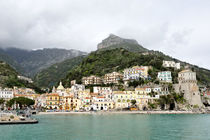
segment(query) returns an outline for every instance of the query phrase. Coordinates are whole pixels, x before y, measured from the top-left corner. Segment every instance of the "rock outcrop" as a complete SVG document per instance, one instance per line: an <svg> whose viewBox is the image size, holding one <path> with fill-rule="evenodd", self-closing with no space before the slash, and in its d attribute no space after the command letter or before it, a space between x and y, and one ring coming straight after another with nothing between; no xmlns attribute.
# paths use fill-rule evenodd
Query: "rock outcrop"
<svg viewBox="0 0 210 140"><path fill-rule="evenodd" d="M108 38L104 39L102 42L97 45L97 48L100 49L106 48L111 46L114 45L120 44L123 43L127 43L132 44L139 45L137 41L132 39L124 39L113 34L110 34Z"/></svg>

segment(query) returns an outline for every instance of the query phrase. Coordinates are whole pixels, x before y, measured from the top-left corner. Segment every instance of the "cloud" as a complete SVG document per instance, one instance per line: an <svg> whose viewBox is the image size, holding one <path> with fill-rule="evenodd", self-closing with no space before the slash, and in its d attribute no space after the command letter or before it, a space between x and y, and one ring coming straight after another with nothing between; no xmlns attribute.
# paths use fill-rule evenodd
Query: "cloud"
<svg viewBox="0 0 210 140"><path fill-rule="evenodd" d="M34 1L30 0L8 0L6 1L0 0L0 47L15 47L27 49L46 48L59 47L57 48L77 49L90 52L91 51L96 50L96 45L111 33L113 33L126 38L131 38L135 39L146 48L163 51L167 54L185 61L210 69L209 62L205 62L209 57L210 47L209 49L210 23L209 14L210 10L208 6L210 1L206 0L201 1L179 0L173 1L151 0L147 1L141 0L93 0L89 1L85 0L38 0Z"/></svg>

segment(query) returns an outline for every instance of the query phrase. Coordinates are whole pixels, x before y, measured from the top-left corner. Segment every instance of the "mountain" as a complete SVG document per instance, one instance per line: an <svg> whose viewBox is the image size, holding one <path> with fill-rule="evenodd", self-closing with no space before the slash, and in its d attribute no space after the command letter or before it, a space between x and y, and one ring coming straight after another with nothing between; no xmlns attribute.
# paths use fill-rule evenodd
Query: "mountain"
<svg viewBox="0 0 210 140"><path fill-rule="evenodd" d="M38 50L26 50L14 48L10 48L6 49L0 49L1 54L6 56L13 61L14 64L8 63L18 70L21 69L22 74L26 75L27 76L32 77L38 72L52 65L53 64L61 62L67 59L79 56L86 54L87 53L76 50L70 50L53 48L51 49L47 48ZM19 65L19 69L17 65L17 63Z"/></svg>
<svg viewBox="0 0 210 140"><path fill-rule="evenodd" d="M98 50L89 54L89 55L81 57L77 57L73 59L69 59L65 61L55 64L43 70L35 76L35 83L40 86L44 87L48 86L49 87L53 86L61 80L67 85L65 86L70 86L70 81L76 79L80 84L82 76L89 76L93 74L98 76L102 76L107 73L115 71L123 71L123 69L137 65L145 65L153 66L154 68L151 74L153 80L157 78L157 71L168 70L172 71L172 75L175 83L177 80L177 75L179 71L176 71L172 69L167 69L162 67L163 60L171 60L176 62L180 62L182 67L189 65L193 70L197 72L197 78L200 84L210 85L210 71L206 69L181 61L166 55L161 52L157 51L148 50L139 45L135 40L123 39L114 35L110 35L108 38L103 40L98 46Z"/></svg>
<svg viewBox="0 0 210 140"><path fill-rule="evenodd" d="M19 64L9 56L8 55L4 53L5 52L1 50L1 47L0 49L0 61L4 61L5 62L14 68L18 71L19 71L19 72L23 70Z"/></svg>
<svg viewBox="0 0 210 140"><path fill-rule="evenodd" d="M181 62L182 68L184 65L188 65L197 73L197 77L199 84L203 84L210 85L210 71L202 68L200 68L197 66L191 65L185 62L180 61L169 56L167 56L160 52L151 51L146 54L144 53L137 53L128 51L122 48L118 48L116 49L109 50L103 51L96 51L91 53L86 57L83 60L78 66L70 70L67 76L62 80L65 85L66 86L70 86L70 81L73 80L77 80L78 83L81 83L81 78L84 76L88 76L93 75L102 76L106 74L114 71L118 71L122 72L125 68L127 68L138 65L148 66L152 66L153 68L154 69L150 72L151 78L152 76L152 81L156 81L155 80L159 71L164 71L168 70L172 71L172 74L174 82L177 82L177 77L179 70L175 70L170 68L166 68L162 67L162 64L163 60L172 60L177 62Z"/></svg>
<svg viewBox="0 0 210 140"><path fill-rule="evenodd" d="M140 45L139 45L137 41L132 39L125 39L117 36L113 34L110 34L106 39L102 40L102 42L97 45L97 49L100 50L106 50L110 49L123 48L129 51L134 52L143 52L148 51L148 50Z"/></svg>
<svg viewBox="0 0 210 140"><path fill-rule="evenodd" d="M42 91L37 87L33 84L23 80L18 79L17 75L18 76L19 75L17 71L16 71L8 64L6 62L0 61L0 87L6 87L13 88L14 86L19 87L26 87L34 89L37 93L41 93L44 91Z"/></svg>
<svg viewBox="0 0 210 140"><path fill-rule="evenodd" d="M51 66L45 69L44 69L37 74L34 79L35 84L40 87L51 87L57 84L61 79L65 78L68 73L68 71L75 67L76 66L80 64L85 56L77 56L79 57L72 58L59 63L54 64Z"/></svg>

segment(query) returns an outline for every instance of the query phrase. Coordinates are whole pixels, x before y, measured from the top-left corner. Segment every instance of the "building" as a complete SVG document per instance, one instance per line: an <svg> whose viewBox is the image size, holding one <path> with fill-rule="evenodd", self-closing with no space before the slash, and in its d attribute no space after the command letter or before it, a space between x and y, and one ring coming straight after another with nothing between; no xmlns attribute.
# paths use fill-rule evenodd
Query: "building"
<svg viewBox="0 0 210 140"><path fill-rule="evenodd" d="M0 86L0 98L2 98L6 100L9 100L13 98L14 97L14 93L12 89L10 88L1 88Z"/></svg>
<svg viewBox="0 0 210 140"><path fill-rule="evenodd" d="M14 94L24 94L22 95L27 94L36 94L35 90L30 88L22 88L14 87L13 90Z"/></svg>
<svg viewBox="0 0 210 140"><path fill-rule="evenodd" d="M38 107L40 108L41 107L46 107L46 102L47 96L46 95L48 94L41 94L37 99L37 103L38 101L37 106Z"/></svg>
<svg viewBox="0 0 210 140"><path fill-rule="evenodd" d="M132 94L128 94L131 92L127 92L127 93L124 91L114 91L113 94L113 100L115 103L115 109L119 109L128 108L131 106L131 100L136 97L132 96Z"/></svg>
<svg viewBox="0 0 210 140"><path fill-rule="evenodd" d="M113 91L111 87L93 87L93 93L95 93L99 95L100 96L104 96L106 99L111 100L112 98L112 91Z"/></svg>
<svg viewBox="0 0 210 140"><path fill-rule="evenodd" d="M93 93L98 93L100 95L107 95L112 94L112 88L110 87L104 87L97 86L93 87Z"/></svg>
<svg viewBox="0 0 210 140"><path fill-rule="evenodd" d="M76 80L72 80L70 84L71 84L71 86L76 84Z"/></svg>
<svg viewBox="0 0 210 140"><path fill-rule="evenodd" d="M162 66L164 67L171 68L180 69L180 63L176 63L173 61L167 61L163 60L163 62Z"/></svg>
<svg viewBox="0 0 210 140"><path fill-rule="evenodd" d="M85 90L85 86L80 84L75 84L71 86L71 90L74 91L84 91Z"/></svg>
<svg viewBox="0 0 210 140"><path fill-rule="evenodd" d="M189 69L185 69L187 70L184 70L178 73L178 78L179 84L176 86L175 91L179 92L180 93L184 93L184 97L188 102L190 105L195 106L193 105L198 105L200 107L204 105L202 104L200 95L199 88L197 84L196 73Z"/></svg>
<svg viewBox="0 0 210 140"><path fill-rule="evenodd" d="M139 94L148 94L152 92L152 88L148 86L140 86L136 88L135 87L135 91Z"/></svg>
<svg viewBox="0 0 210 140"><path fill-rule="evenodd" d="M92 106L93 110L99 111L100 110L104 110L105 111L110 110L114 108L114 102L112 101L107 101L105 97L101 96L97 96L99 97L93 97L93 105Z"/></svg>
<svg viewBox="0 0 210 140"><path fill-rule="evenodd" d="M105 74L104 79L104 84L109 84L114 83L115 84L119 84L119 81L123 79L123 75L120 73L116 72L112 72L112 73Z"/></svg>
<svg viewBox="0 0 210 140"><path fill-rule="evenodd" d="M22 76L18 75L20 76L17 76L19 80L20 79L26 81L30 83L33 83L32 79L28 78L29 77Z"/></svg>
<svg viewBox="0 0 210 140"><path fill-rule="evenodd" d="M98 85L102 84L102 79L99 77L93 75L88 77L83 77L82 80L83 85Z"/></svg>
<svg viewBox="0 0 210 140"><path fill-rule="evenodd" d="M93 102L91 97L86 97L82 99L83 110L88 111L92 110L91 109L92 103Z"/></svg>
<svg viewBox="0 0 210 140"><path fill-rule="evenodd" d="M46 107L49 109L58 109L56 110L60 109L60 104L61 106L60 102L60 98L59 94L55 93L49 93L51 94L47 94L46 97L47 97L46 100Z"/></svg>
<svg viewBox="0 0 210 140"><path fill-rule="evenodd" d="M73 109L74 111L78 111L82 109L83 108L82 103L83 102L79 99L73 98Z"/></svg>
<svg viewBox="0 0 210 140"><path fill-rule="evenodd" d="M139 80L139 78L146 79L148 78L148 71L150 67L146 66L134 66L134 67L126 69L124 69L124 75L123 79L124 81L131 80Z"/></svg>
<svg viewBox="0 0 210 140"><path fill-rule="evenodd" d="M64 98L63 96L63 101L64 101L62 105L63 105L62 109L66 111L70 111L73 110L73 96L65 96Z"/></svg>
<svg viewBox="0 0 210 140"><path fill-rule="evenodd" d="M136 102L135 106L140 110L146 110L144 109L148 108L148 102L152 102L156 99L159 99L159 95L154 95L156 96L152 97L151 96L147 94L146 88L143 89L137 88L136 87L135 91L115 91L113 96L113 100L115 103L115 109L131 108L133 106L132 104L132 100L136 100Z"/></svg>
<svg viewBox="0 0 210 140"><path fill-rule="evenodd" d="M86 98L87 97L91 97L90 92L90 90L88 89L85 90L76 92L78 93L76 97L75 98L77 97L78 99L82 99L81 100Z"/></svg>
<svg viewBox="0 0 210 140"><path fill-rule="evenodd" d="M171 72L169 71L161 71L163 72L158 72L158 80L161 82L168 83L172 83L172 79Z"/></svg>

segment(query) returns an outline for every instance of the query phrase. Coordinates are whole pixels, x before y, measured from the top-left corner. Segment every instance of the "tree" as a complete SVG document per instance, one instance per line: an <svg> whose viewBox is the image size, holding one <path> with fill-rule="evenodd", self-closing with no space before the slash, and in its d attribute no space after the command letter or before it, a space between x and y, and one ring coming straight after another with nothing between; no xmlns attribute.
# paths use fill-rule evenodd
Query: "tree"
<svg viewBox="0 0 210 140"><path fill-rule="evenodd" d="M23 97L16 97L18 98L14 98L8 101L7 104L8 107L12 107L12 105L16 104L14 103L19 104L20 108L22 109L23 106L28 106L28 107L32 105L34 105L35 101L31 99Z"/></svg>
<svg viewBox="0 0 210 140"><path fill-rule="evenodd" d="M4 105L5 101L3 98L0 98L0 105L2 110L2 106Z"/></svg>
<svg viewBox="0 0 210 140"><path fill-rule="evenodd" d="M12 99L6 102L6 104L7 107L12 107L13 104L14 106L15 101L16 100Z"/></svg>
<svg viewBox="0 0 210 140"><path fill-rule="evenodd" d="M131 104L134 106L136 104L136 100L131 100Z"/></svg>

